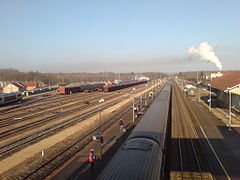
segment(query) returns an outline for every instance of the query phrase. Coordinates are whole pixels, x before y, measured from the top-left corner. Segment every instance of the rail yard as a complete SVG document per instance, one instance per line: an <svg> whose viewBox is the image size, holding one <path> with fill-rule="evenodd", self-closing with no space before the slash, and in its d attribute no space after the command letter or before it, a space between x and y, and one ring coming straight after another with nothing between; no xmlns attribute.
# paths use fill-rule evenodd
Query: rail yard
<svg viewBox="0 0 240 180"><path fill-rule="evenodd" d="M0 1L0 59L1 63L0 72L0 180L240 180L240 66L239 55L240 39L237 35L239 31L240 1L192 1L76 1L51 1L47 0L35 1L6 1Z"/></svg>
<svg viewBox="0 0 240 180"><path fill-rule="evenodd" d="M96 89L95 85L86 87L92 87L92 91L77 90L78 93L62 90L56 94L52 93L46 95L29 98L0 108L1 119L0 124L0 174L1 179L103 179L220 179L231 179L222 160L217 154L213 146L199 123L197 109L192 110L190 105L196 97L189 96L184 92L182 84L167 79L159 81L146 83L145 81L131 85L125 85L121 88L113 86L106 87L100 91ZM87 154L90 148L95 148L98 159L94 175L92 175L86 162ZM125 132L119 132L119 119L124 119ZM136 173L131 173L128 169L132 169ZM99 136L99 140L93 139ZM148 164L148 166L141 165Z"/></svg>
<svg viewBox="0 0 240 180"><path fill-rule="evenodd" d="M105 128L110 125L105 124L106 118L120 113L115 110L109 110L116 105L121 107L120 103L126 101L129 107L128 99L133 100L129 97L128 93L135 98L136 105L140 98L134 95L146 90L149 92L154 86L149 84L148 88L144 83L144 85L140 85L133 87L137 90L133 92L132 88L126 88L116 92L114 91L110 93L97 92L93 93L83 93L67 95L66 96L56 95L51 96L43 100L41 98L31 102L25 102L20 105L13 105L8 108L4 107L1 113L1 132L0 136L1 141L0 144L1 152L0 157L3 161L7 160L7 157L11 158L13 153L19 152L19 151L44 139L60 131L84 121L84 120L95 115L101 110L104 118L102 121L103 124L101 128ZM99 123L93 122L88 129L93 131L82 133L82 135L89 139L89 134L91 134L99 128ZM112 113L105 115L103 111L107 109ZM98 103L99 99L105 99L103 104Z"/></svg>

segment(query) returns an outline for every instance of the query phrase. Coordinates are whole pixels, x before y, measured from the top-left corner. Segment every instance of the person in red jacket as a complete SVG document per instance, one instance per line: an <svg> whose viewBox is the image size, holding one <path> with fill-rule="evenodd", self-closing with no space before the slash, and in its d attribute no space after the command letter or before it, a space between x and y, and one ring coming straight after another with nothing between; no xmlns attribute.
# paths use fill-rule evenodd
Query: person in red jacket
<svg viewBox="0 0 240 180"><path fill-rule="evenodd" d="M96 161L96 156L94 154L94 149L91 149L89 155L88 159L90 164L91 171L93 171L94 165L95 159Z"/></svg>

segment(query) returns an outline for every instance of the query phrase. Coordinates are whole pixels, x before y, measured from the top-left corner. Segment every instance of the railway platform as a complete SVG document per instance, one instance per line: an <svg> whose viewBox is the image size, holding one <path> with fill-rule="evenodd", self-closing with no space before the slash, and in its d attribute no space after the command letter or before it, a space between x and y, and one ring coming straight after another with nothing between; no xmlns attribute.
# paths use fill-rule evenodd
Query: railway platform
<svg viewBox="0 0 240 180"><path fill-rule="evenodd" d="M189 101L189 104L193 113L194 113L195 117L200 125L200 127L196 129L200 136L202 146L205 151L204 152L208 160L210 166L217 179L239 179L240 175L239 167L240 161L240 155L239 157L240 151L240 124L238 120L233 120L231 130L228 129L228 119L225 113L218 111L220 110L213 109L209 113L208 107L204 104L200 102L194 101Z"/></svg>
<svg viewBox="0 0 240 180"><path fill-rule="evenodd" d="M130 111L129 113L125 115L125 116L121 118L124 120L124 125L126 129L126 132L120 132L119 124L115 123L112 127L108 129L103 133L104 141L103 145L102 146L102 154L103 152L102 160L99 159L100 154L99 149L99 145L98 141L93 141L89 144L80 152L75 156L67 163L55 172L50 175L47 179L56 180L63 180L67 179L71 180L78 179L95 180L104 168L126 139L131 131L135 126L138 122L139 117L133 124L132 119L132 114ZM90 165L88 161L88 158L89 150L93 148L94 148L97 159L96 163L94 165L94 171L90 171Z"/></svg>
<svg viewBox="0 0 240 180"><path fill-rule="evenodd" d="M198 137L200 145L203 155L207 161L209 168L208 173L211 173L215 179L229 179L239 179L240 175L239 169L240 159L239 155L240 153L240 133L239 122L235 120L232 123L232 127L230 131L228 128L228 119L224 112L219 112L219 110L215 108L211 109L210 113L208 106L203 102L197 100L193 98L187 98L183 96L177 102L179 104L186 100L187 103L185 104L187 109L183 114L189 114L192 120L193 126ZM181 172L180 166L173 166L175 167L169 170ZM188 173L185 173L186 177L190 174L195 172L188 169ZM196 141L196 138L191 137L191 138L185 139L185 141L189 141L189 139ZM177 157L173 155L172 158L176 160ZM201 169L201 171L206 172ZM179 177L182 178L182 176ZM201 179L203 178L199 177Z"/></svg>

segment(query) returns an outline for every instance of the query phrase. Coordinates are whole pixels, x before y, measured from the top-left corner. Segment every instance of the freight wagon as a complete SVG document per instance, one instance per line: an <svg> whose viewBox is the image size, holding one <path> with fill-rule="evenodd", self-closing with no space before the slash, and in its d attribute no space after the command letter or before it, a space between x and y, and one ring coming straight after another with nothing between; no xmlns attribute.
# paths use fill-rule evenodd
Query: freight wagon
<svg viewBox="0 0 240 180"><path fill-rule="evenodd" d="M22 100L22 96L21 92L11 92L13 93L8 93L0 94L0 105L1 105L13 102Z"/></svg>
<svg viewBox="0 0 240 180"><path fill-rule="evenodd" d="M105 92L109 92L122 89L125 88L137 85L144 83L146 83L149 81L145 80L142 80L138 81L130 81L124 82L120 84L110 84L103 86L103 91Z"/></svg>
<svg viewBox="0 0 240 180"><path fill-rule="evenodd" d="M102 90L104 85L104 83L98 83L94 84L89 84L74 86L62 86L57 89L57 93L60 94L68 94L82 92L86 91L90 92L88 91L93 91Z"/></svg>

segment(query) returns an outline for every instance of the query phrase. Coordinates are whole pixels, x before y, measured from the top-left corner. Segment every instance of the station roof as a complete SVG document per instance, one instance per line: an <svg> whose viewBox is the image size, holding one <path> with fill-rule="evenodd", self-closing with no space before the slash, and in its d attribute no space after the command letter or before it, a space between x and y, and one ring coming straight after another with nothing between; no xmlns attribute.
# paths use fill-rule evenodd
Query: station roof
<svg viewBox="0 0 240 180"><path fill-rule="evenodd" d="M18 82L13 82L12 84L17 87L20 88L24 88L26 87L22 84Z"/></svg>
<svg viewBox="0 0 240 180"><path fill-rule="evenodd" d="M210 83L213 88L218 89L224 91L226 91L228 87L229 88L234 88L232 87L236 86L240 84L240 71L230 71L232 72L228 72L224 73L224 75L215 79L213 79Z"/></svg>
<svg viewBox="0 0 240 180"><path fill-rule="evenodd" d="M19 82L26 87L33 86L37 86L37 82Z"/></svg>

